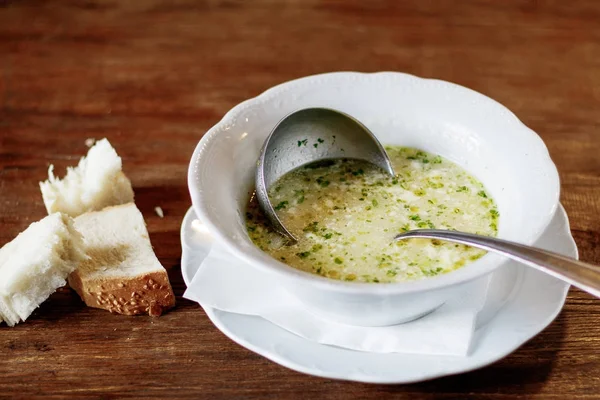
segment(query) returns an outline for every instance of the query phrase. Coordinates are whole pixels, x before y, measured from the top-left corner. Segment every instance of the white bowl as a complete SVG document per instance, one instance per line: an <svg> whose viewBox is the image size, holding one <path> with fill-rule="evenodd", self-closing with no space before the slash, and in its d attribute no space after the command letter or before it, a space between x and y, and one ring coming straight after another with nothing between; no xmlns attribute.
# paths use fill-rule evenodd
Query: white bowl
<svg viewBox="0 0 600 400"><path fill-rule="evenodd" d="M249 265L278 275L281 285L303 302L311 311L344 323L369 326L389 325L414 319L433 310L445 302L461 285L490 273L507 261L493 253L450 273L416 281L388 284L373 284L337 281L295 269L272 258L253 244L247 235L244 218L247 201L252 190L255 168L260 149L269 132L283 117L296 110L311 107L325 107L339 110L355 117L372 130L382 143L416 147L442 156L460 165L482 181L497 203L500 213L498 237L530 245L541 236L557 209L560 187L557 171L542 140L505 107L484 95L452 83L421 78L401 73L385 72L373 74L342 72L308 77L281 84L235 107L201 139L194 153L189 167L188 182L195 212L217 240L235 256L245 260Z"/></svg>

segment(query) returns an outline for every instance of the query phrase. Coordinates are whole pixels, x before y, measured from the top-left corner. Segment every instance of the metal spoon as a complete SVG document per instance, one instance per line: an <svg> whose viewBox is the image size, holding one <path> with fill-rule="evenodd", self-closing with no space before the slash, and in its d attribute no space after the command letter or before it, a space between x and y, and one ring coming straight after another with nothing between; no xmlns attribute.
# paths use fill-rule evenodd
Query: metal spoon
<svg viewBox="0 0 600 400"><path fill-rule="evenodd" d="M414 238L427 238L445 240L479 248L506 256L521 263L539 270L571 284L595 296L600 298L600 267L578 261L561 255L537 248L491 237L454 231L422 229L410 231L397 235L394 240Z"/></svg>
<svg viewBox="0 0 600 400"><path fill-rule="evenodd" d="M257 200L260 206L276 231L289 238L292 243L297 239L287 230L278 217L268 196L268 191L272 184L285 174L301 166L319 161L343 158L363 160L379 167L392 176L395 175L392 165L383 147L371 132L357 120L346 114L331 109L321 108L310 108L295 112L287 116L277 124L266 140L259 157L255 179Z"/></svg>

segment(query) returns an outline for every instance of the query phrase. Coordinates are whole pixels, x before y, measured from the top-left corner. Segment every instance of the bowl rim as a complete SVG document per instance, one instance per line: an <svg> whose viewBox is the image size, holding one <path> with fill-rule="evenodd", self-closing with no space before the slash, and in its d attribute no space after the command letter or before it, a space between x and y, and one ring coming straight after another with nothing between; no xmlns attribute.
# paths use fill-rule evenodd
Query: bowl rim
<svg viewBox="0 0 600 400"><path fill-rule="evenodd" d="M522 243L530 246L545 232L558 208L560 193L560 180L558 172L545 144L536 132L529 128L513 113L501 103L475 90L447 81L436 79L419 77L415 75L392 71L370 72L340 71L306 76L281 83L270 88L256 96L240 103L228 111L223 118L208 130L199 141L192 155L188 170L188 186L194 210L201 221L216 238L216 242L224 246L231 254L253 266L268 272L277 274L282 278L295 280L299 284L305 284L315 288L344 293L380 295L412 293L440 289L468 282L486 275L507 262L508 258L486 266L468 276L450 273L413 281L407 281L392 283L380 283L348 282L329 278L296 269L271 257L266 253L254 256L240 249L234 240L219 230L207 211L207 205L201 195L202 191L198 189L196 166L205 150L220 132L237 119L238 115L255 103L259 103L273 95L291 90L297 86L334 77L357 79L372 77L386 77L432 83L473 95L478 96L481 101L495 105L498 111L513 122L515 128L535 139L539 151L546 155L544 170L550 175L548 180L552 185L551 211L537 227L532 236ZM489 254L470 264L477 264L488 258Z"/></svg>

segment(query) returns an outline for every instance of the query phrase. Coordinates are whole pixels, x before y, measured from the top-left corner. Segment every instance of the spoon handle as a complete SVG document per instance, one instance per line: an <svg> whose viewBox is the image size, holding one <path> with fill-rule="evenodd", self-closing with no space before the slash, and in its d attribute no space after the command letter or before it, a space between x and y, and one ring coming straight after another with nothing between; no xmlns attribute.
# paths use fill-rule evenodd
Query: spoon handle
<svg viewBox="0 0 600 400"><path fill-rule="evenodd" d="M466 233L456 231L423 229L415 230L400 234L395 237L396 240L415 238L425 238L445 240L479 248L506 256L521 263L539 270L571 284L595 296L600 298L600 267L589 264L545 250L491 237Z"/></svg>

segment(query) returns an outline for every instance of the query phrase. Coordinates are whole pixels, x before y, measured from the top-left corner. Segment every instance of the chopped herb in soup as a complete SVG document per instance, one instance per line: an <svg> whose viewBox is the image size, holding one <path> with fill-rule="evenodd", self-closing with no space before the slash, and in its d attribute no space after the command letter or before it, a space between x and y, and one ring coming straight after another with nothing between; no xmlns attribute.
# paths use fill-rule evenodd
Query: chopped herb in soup
<svg viewBox="0 0 600 400"><path fill-rule="evenodd" d="M493 200L482 184L459 166L441 157L420 150L396 146L385 146L397 175L392 178L373 166L357 160L338 160L325 164L302 167L285 175L270 189L269 196L281 221L299 241L293 245L285 245L285 239L272 230L259 208L255 197L251 197L246 216L249 236L256 245L273 257L295 268L335 279L364 282L396 282L420 279L453 271L480 257L486 253L474 248L443 241L424 239L393 241L394 235L413 229L426 228L450 229L492 236L497 236L499 214Z"/></svg>

